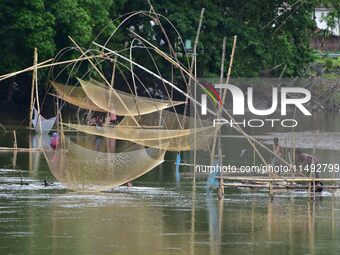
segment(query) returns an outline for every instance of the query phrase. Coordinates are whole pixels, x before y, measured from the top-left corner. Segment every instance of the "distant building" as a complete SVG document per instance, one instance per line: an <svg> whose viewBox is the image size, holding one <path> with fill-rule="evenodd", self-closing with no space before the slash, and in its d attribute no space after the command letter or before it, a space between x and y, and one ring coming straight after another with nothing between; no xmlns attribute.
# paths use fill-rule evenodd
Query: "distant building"
<svg viewBox="0 0 340 255"><path fill-rule="evenodd" d="M311 41L311 46L312 48L324 51L340 51L340 21L338 18L335 22L335 26L331 28L327 26L327 23L325 19L332 10L331 8L323 7L319 7L315 9L314 15L314 19L316 23L317 28L313 37Z"/></svg>
<svg viewBox="0 0 340 255"><path fill-rule="evenodd" d="M332 33L333 36L340 36L340 20L336 20L334 28L331 28L327 27L327 22L325 21L325 17L333 10L330 8L323 7L319 7L315 9L314 16L316 24L318 29L323 30L327 30Z"/></svg>

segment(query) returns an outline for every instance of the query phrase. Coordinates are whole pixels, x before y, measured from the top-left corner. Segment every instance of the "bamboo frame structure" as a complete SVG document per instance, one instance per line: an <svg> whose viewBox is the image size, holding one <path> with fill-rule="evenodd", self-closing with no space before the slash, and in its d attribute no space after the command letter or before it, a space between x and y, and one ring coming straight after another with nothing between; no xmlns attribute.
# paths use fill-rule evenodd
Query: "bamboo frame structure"
<svg viewBox="0 0 340 255"><path fill-rule="evenodd" d="M190 74L194 73L195 80L194 85L194 97L196 101L197 91L197 47L200 33L205 10L206 9L202 8L198 26L194 45L193 54L192 60L190 68ZM195 131L194 138L194 169L195 169L197 158L197 134ZM195 103L194 108L194 127L196 130L197 124L197 106ZM195 189L196 185L196 179L195 170L194 172L193 185L193 189ZM187 88L188 92L190 91L191 87L191 80L190 77L188 83ZM184 115L182 116L185 116L188 100L188 98L186 98L186 102L184 111Z"/></svg>
<svg viewBox="0 0 340 255"><path fill-rule="evenodd" d="M231 54L230 59L227 76L225 84L228 85L230 80L231 72L233 64L234 56L236 48L237 36L235 35L234 37L232 50ZM222 85L223 80L224 66L224 62L226 46L226 39L224 39L223 42L221 70L221 72L220 81ZM213 160L213 159L215 155L215 150L217 139L220 139L220 134L218 130L216 129L214 133L214 138L212 147L211 158L211 164ZM220 89L220 94L223 90L222 101L222 105L219 105L218 113L217 118L221 118L222 110L223 104L224 106L227 90L228 89ZM221 153L220 151L217 153Z"/></svg>
<svg viewBox="0 0 340 255"><path fill-rule="evenodd" d="M127 61L131 62L138 67L143 70L155 77L161 80L165 83L172 87L177 91L186 97L191 99L193 103L201 106L201 103L196 100L186 93L178 88L170 82L166 80L142 66L135 62L126 58L115 51L111 50L106 47L99 44L93 41L93 44ZM176 62L169 56L163 52L157 47L151 43L135 32L130 30L130 32L148 45L157 53L162 57L171 63L171 64L180 69L193 80L198 82L197 84L202 87L203 87L197 80L196 78L192 76L190 72L181 65ZM274 155L273 151L272 151L257 140L253 137L249 135L236 123L233 126L233 128L247 139L247 140L253 148L255 153L257 154L263 163L267 164L267 163L262 156L255 144L257 144L263 149ZM222 110L229 118L235 122L235 120L227 110L223 106ZM290 164L286 162L283 158L277 155L276 157L284 163L289 166ZM218 115L215 112L208 108L207 111L214 116Z"/></svg>
<svg viewBox="0 0 340 255"><path fill-rule="evenodd" d="M223 197L225 188L241 188L264 189L268 189L270 199L273 200L274 195L274 190L307 190L310 198L315 202L316 196L316 182L335 182L340 181L340 178L315 178L315 176L307 177L289 177L284 179L280 178L266 177L242 176L219 176L215 178L217 178L219 182L218 192L218 196L220 199ZM326 185L320 186L326 190L335 190L340 189L340 185ZM306 183L308 184L296 184L297 182ZM313 186L310 185L313 183Z"/></svg>
<svg viewBox="0 0 340 255"><path fill-rule="evenodd" d="M14 148L8 147L0 147L0 151L5 151L3 152L10 151L25 152L37 152L42 150L39 148L20 148L16 147L18 148L12 147Z"/></svg>
<svg viewBox="0 0 340 255"><path fill-rule="evenodd" d="M178 62L176 56L172 57L163 52L135 32L131 31L132 34L151 47L154 51L180 70L182 74L188 75L189 79L187 85L189 88L194 81L195 85L195 96L193 97L189 93L185 92L170 82L146 68L133 61L131 56L129 59L115 51L112 50L103 45L93 42L93 45L100 47L103 52L99 55L88 55L87 51L83 51L81 47L70 37L70 39L74 44L81 54L80 58L64 61L49 64L53 59L47 60L38 64L37 49L35 49L34 56L34 62L33 66L20 71L0 76L0 81L21 73L33 70L30 116L30 126L31 126L33 106L34 102L34 93L36 90L37 98L38 112L40 116L40 109L38 93L37 74L37 69L42 68L51 67L59 65L75 63L81 60L88 60L93 67L108 85L112 88L114 79L114 72L117 58L120 58L130 63L131 67L136 66L160 80L186 97L186 101L191 100L195 107L195 129L196 127L196 122L197 106L202 104L196 100L196 92L197 86L201 86L197 78L197 46L204 13L204 9L202 9L194 46L194 51L192 60L188 70ZM315 190L315 182L319 181L328 182L340 181L340 178L317 178L313 175L308 178L293 178L280 176L274 177L272 173L269 178L241 177L224 176L218 177L219 183L219 198L223 197L225 187L236 187L263 188L268 188L270 197L273 198L273 189L301 188L301 185L292 185L278 186L277 183L290 182L309 182L309 191L311 181ZM97 58L103 58L108 57L109 60L112 55L115 59L111 83L109 83L91 60ZM245 137L251 145L254 150L254 158L256 153L264 163L268 165L256 146L256 142L261 147L272 153L273 152L253 137L245 133L237 124L234 128ZM235 34L233 41L232 51L231 52L229 66L225 83L229 84L234 59L237 37ZM220 84L222 84L223 80L226 42L225 37L223 41ZM0 147L0 150L25 151L39 151L42 149L24 148L18 148L15 144L13 148L8 148ZM211 160L215 153L216 143L221 143L221 137L216 129L214 138L213 149L211 155ZM248 181L266 183L269 185L259 184L232 184L224 183L224 181ZM233 119L225 108L219 107L217 114L208 108L207 110L215 116L220 116L223 112ZM220 89L221 93L223 90L222 105L225 102L227 89ZM196 164L196 132L195 134L194 163L194 168ZM149 1L152 11L160 23L158 17ZM221 150L218 151L219 160L221 161ZM40 128L42 128L41 119L39 116ZM62 119L60 119L60 123L62 130ZM286 163L282 158L277 157L285 163ZM63 139L63 130L62 131L61 139ZM128 111L128 107L122 102ZM339 186L331 186L330 187L336 188ZM315 192L313 192L314 200L315 198ZM138 122L133 118L138 126ZM59 106L57 111L60 113Z"/></svg>

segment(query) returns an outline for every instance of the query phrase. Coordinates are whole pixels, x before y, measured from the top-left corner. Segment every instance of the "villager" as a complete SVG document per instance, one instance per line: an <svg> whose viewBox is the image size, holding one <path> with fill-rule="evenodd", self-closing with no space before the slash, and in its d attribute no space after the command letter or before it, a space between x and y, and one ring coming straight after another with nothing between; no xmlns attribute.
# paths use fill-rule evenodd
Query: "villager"
<svg viewBox="0 0 340 255"><path fill-rule="evenodd" d="M50 145L53 149L57 149L57 148L59 144L59 135L55 132L54 132L51 138Z"/></svg>
<svg viewBox="0 0 340 255"><path fill-rule="evenodd" d="M317 167L315 166L319 164L318 159L312 155L306 153L302 153L302 151L298 149L296 150L295 151L295 164L302 173L303 171L306 175L310 175L310 171L314 171L315 176L313 177L318 178L320 178L320 176L318 172L316 171ZM322 184L323 186L322 182L318 181L315 181L315 191L317 192L321 192L323 189Z"/></svg>
<svg viewBox="0 0 340 255"><path fill-rule="evenodd" d="M279 157L282 158L284 154L284 150L283 149L279 143L279 140L276 136L273 140L273 149L274 155L272 157L272 166L275 166L281 164L281 159L280 161Z"/></svg>

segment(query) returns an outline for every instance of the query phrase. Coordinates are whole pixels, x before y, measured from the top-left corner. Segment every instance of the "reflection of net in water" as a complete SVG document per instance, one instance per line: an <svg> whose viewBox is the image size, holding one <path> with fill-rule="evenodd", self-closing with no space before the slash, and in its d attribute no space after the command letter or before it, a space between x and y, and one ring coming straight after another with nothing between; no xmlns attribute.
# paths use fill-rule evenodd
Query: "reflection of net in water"
<svg viewBox="0 0 340 255"><path fill-rule="evenodd" d="M124 184L131 180L135 179L156 167L164 161L165 150L150 148L142 148L132 151L116 153L105 153L91 150L78 145L67 139L68 147L52 151L43 151L47 160L50 169L55 178L62 183L69 189L80 191L101 191Z"/></svg>

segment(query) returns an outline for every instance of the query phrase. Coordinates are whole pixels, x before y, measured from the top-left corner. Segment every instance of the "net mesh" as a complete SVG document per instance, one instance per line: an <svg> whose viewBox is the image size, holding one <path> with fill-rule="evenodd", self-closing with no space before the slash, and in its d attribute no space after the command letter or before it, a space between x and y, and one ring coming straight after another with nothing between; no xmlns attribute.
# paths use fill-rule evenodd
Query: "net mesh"
<svg viewBox="0 0 340 255"><path fill-rule="evenodd" d="M68 188L77 191L103 191L121 185L139 177L160 164L164 161L165 151L153 148L143 148L127 152L111 153L100 152L83 147L67 139L65 147L57 150L44 150L44 154L47 160L50 169L54 177Z"/></svg>
<svg viewBox="0 0 340 255"><path fill-rule="evenodd" d="M97 81L92 80L88 81L78 79L84 91L89 99L100 108L108 112L113 113L117 115L124 116L134 116L143 115L154 112L158 111L185 103L186 102L181 101L161 100L137 96L130 94L114 89L106 87L102 84Z"/></svg>
<svg viewBox="0 0 340 255"><path fill-rule="evenodd" d="M101 112L105 112L106 111L99 107L95 104L89 99L84 91L81 87L69 86L67 86L63 84L55 82L51 82L52 85L55 90L56 91L59 98L71 104L79 107L85 109Z"/></svg>
<svg viewBox="0 0 340 255"><path fill-rule="evenodd" d="M196 137L196 149L203 150L208 150L212 140L215 128L207 122L202 123L196 128L190 128L192 125L193 119L189 117L185 117L168 111L163 111L163 112L140 116L137 117L138 122L142 125L138 128L131 117L125 117L117 127L103 127L83 125L73 124L63 124L69 127L85 133L104 137L130 141L144 146L171 151L187 151L194 148L195 135ZM184 128L180 130L179 125ZM179 120L184 120L181 122L177 121Z"/></svg>
<svg viewBox="0 0 340 255"><path fill-rule="evenodd" d="M34 107L33 110L34 116L32 122L32 123L37 133L46 133L50 132L54 125L56 121L57 117L53 117L48 119L44 118L40 113L40 116L38 112Z"/></svg>

